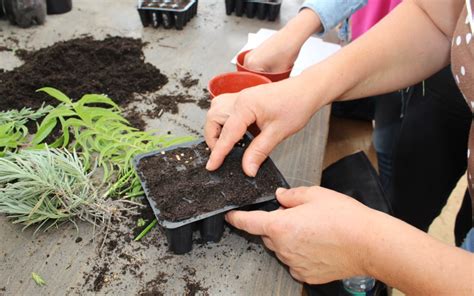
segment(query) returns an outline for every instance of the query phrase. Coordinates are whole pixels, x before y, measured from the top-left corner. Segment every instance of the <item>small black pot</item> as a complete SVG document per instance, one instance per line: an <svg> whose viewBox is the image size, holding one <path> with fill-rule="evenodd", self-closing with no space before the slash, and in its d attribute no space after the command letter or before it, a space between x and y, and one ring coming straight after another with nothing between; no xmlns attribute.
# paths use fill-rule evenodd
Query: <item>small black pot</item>
<svg viewBox="0 0 474 296"><path fill-rule="evenodd" d="M72 9L72 0L47 0L47 13L48 15L53 14L60 14L68 12Z"/></svg>

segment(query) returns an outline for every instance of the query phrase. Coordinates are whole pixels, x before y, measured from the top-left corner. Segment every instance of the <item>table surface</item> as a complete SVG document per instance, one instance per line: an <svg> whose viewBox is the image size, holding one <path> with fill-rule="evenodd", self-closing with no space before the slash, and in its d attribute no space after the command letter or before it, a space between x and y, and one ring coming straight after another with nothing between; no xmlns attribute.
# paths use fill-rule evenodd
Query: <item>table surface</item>
<svg viewBox="0 0 474 296"><path fill-rule="evenodd" d="M240 233L227 230L220 244L198 245L189 254L177 256L168 253L164 243L146 245L132 242L119 251L113 250L114 260L101 258L97 241L93 240L94 230L91 226L79 223L79 232L69 224L45 233L40 233L33 237L33 228L22 232L20 226L11 224L3 215L0 219L0 295L33 295L96 294L83 287L85 273L91 272L94 266L106 264L109 268L106 284L97 294L133 295L150 285L150 281L160 272L167 272L167 281L160 286L165 295L184 295L186 285L185 278L190 276L211 295L297 295L301 293L301 285L292 279L287 270L273 255L267 252L259 240ZM5 20L0 21L0 45L32 49L47 46L61 40L66 40L86 34L101 38L112 35L140 38L150 43L144 48L146 60L161 69L171 80L161 92L170 91L178 85L178 78L188 71L201 79L198 87L189 93L200 95L210 77L223 72L235 71L229 60L245 44L248 32L256 32L260 28L278 29L290 18L296 14L302 1L283 1L280 18L275 22L271 22L225 15L224 1L200 1L197 14L182 31L147 28L143 28L135 8L135 1L125 0L74 0L74 10L64 15L48 16L46 25L25 30L10 26ZM319 184L328 129L329 109L325 108L316 114L304 129L280 145L271 156L289 183L294 186ZM194 104L182 104L178 115L165 114L159 119L146 118L147 126L179 135L201 132L206 113ZM123 253L131 254L138 261L143 275L139 277L117 271ZM0 68L11 69L21 63L9 52L0 52ZM48 284L39 288L31 279L31 272L39 273ZM144 238L149 241L165 239L158 230ZM20 42L16 46L8 37L13 37ZM85 239L79 243L74 242L78 236ZM147 109L144 105L137 104L138 109Z"/></svg>

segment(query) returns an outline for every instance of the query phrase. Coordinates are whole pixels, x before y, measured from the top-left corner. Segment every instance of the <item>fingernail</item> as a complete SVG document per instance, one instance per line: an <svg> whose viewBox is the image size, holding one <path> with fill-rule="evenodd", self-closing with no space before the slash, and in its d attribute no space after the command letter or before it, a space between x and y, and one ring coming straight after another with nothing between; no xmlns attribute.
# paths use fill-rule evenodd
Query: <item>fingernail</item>
<svg viewBox="0 0 474 296"><path fill-rule="evenodd" d="M210 164L211 162L210 158L206 164L206 169L209 170L210 170L211 164Z"/></svg>
<svg viewBox="0 0 474 296"><path fill-rule="evenodd" d="M248 173L249 171L249 176L251 177L255 177L257 173L258 169L258 165L254 164L256 163L251 163L250 165L249 163Z"/></svg>
<svg viewBox="0 0 474 296"><path fill-rule="evenodd" d="M279 195L287 191L288 189L280 187L280 189L279 187L276 191L276 194Z"/></svg>

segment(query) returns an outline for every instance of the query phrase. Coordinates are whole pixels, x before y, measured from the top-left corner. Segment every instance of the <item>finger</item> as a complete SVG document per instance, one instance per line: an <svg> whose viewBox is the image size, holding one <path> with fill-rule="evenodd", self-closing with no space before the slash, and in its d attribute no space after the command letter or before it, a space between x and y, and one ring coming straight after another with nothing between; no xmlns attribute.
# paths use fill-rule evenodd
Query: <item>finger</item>
<svg viewBox="0 0 474 296"><path fill-rule="evenodd" d="M211 119L207 119L205 124L204 131L204 135L206 143L211 149L213 149L218 139L221 132L222 126L220 123Z"/></svg>
<svg viewBox="0 0 474 296"><path fill-rule="evenodd" d="M275 247L273 243L269 237L267 236L262 236L262 239L265 245L269 250L274 251L275 251Z"/></svg>
<svg viewBox="0 0 474 296"><path fill-rule="evenodd" d="M226 221L232 225L237 228L245 231L251 234L258 235L266 235L266 229L268 224L271 220L271 216L269 212L261 211L231 211L225 215Z"/></svg>
<svg viewBox="0 0 474 296"><path fill-rule="evenodd" d="M289 261L287 259L277 252L275 252L275 255L278 259L280 261L286 265L289 266Z"/></svg>
<svg viewBox="0 0 474 296"><path fill-rule="evenodd" d="M232 106L232 103L234 99L231 95L227 94L223 94L218 96L211 101L211 109L207 112L206 121L204 128L204 134L207 145L212 149L214 147L215 143L219 137L222 127L226 121L229 116L229 110Z"/></svg>
<svg viewBox="0 0 474 296"><path fill-rule="evenodd" d="M280 188L276 189L276 196L278 201L283 207L287 208L291 208L308 202L314 199L314 195L319 192L311 189L314 187L298 187L290 189Z"/></svg>
<svg viewBox="0 0 474 296"><path fill-rule="evenodd" d="M253 52L250 52L246 54L244 60L244 67L246 67L248 69L255 71L266 72L264 67L258 63L259 62L255 59L254 54Z"/></svg>
<svg viewBox="0 0 474 296"><path fill-rule="evenodd" d="M289 271L292 277L296 280L302 282L304 282L304 280L302 276L294 269L293 268L289 268Z"/></svg>
<svg viewBox="0 0 474 296"><path fill-rule="evenodd" d="M260 166L270 154L277 144L281 141L279 137L272 130L272 128L267 128L262 130L260 134L255 138L251 142L249 146L246 150L243 157L242 164L244 171L248 176L255 177L257 173Z"/></svg>
<svg viewBox="0 0 474 296"><path fill-rule="evenodd" d="M208 161L205 168L211 171L215 170L220 167L224 160L227 155L238 141L242 138L246 131L248 126L239 114L233 114L227 119L213 148Z"/></svg>

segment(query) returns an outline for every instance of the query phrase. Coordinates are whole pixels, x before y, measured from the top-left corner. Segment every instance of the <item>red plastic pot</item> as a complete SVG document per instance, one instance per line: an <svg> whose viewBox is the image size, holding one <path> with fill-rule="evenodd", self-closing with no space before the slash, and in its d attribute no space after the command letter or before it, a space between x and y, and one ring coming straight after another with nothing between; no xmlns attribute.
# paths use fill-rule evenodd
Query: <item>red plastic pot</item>
<svg viewBox="0 0 474 296"><path fill-rule="evenodd" d="M219 95L226 93L234 93L239 92L244 89L263 84L271 83L271 80L263 76L247 72L229 72L231 73L226 73L216 76L209 81L208 85L208 89L211 96L211 99Z"/></svg>
<svg viewBox="0 0 474 296"><path fill-rule="evenodd" d="M256 74L248 72L229 72L231 73L226 73L216 76L209 81L208 85L208 89L210 94L210 98L212 99L219 95L227 93L234 93L239 92L244 89L263 84L269 83L273 82L269 78ZM248 129L248 130L253 136L257 136L260 132L259 128L253 123Z"/></svg>
<svg viewBox="0 0 474 296"><path fill-rule="evenodd" d="M252 50L248 50L241 52L237 57L237 64L236 62L237 71L248 72L256 74L267 77L269 79L273 82L276 82L281 80L286 79L289 77L293 67L292 67L285 71L279 72L264 72L251 70L245 67L244 64L246 54Z"/></svg>

